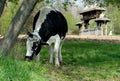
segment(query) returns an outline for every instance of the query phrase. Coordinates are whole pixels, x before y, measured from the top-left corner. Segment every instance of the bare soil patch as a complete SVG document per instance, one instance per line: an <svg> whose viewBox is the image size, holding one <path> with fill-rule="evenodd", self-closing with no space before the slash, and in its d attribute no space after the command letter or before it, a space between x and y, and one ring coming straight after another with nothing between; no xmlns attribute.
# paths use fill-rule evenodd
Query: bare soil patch
<svg viewBox="0 0 120 81"><path fill-rule="evenodd" d="M85 40L98 41L109 42L116 43L120 43L120 37L118 36L101 36L91 35L93 36L89 35L67 35L66 38L66 40ZM28 35L19 35L18 38L18 40L26 40L27 36ZM3 39L4 36L1 36L0 34L0 40Z"/></svg>

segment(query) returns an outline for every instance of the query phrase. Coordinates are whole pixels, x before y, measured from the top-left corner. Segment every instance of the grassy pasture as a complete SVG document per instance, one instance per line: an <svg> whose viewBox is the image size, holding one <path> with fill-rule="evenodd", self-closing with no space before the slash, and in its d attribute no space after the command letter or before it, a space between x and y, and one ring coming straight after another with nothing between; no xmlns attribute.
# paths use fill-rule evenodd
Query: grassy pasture
<svg viewBox="0 0 120 81"><path fill-rule="evenodd" d="M25 43L17 43L11 51L8 57L1 58L0 61L0 81L114 81L119 81L120 79L120 44L108 43L103 43L105 42L99 43L101 42L83 41L65 41L65 44L64 42L62 50L63 58L63 62L61 67L56 67L53 65L48 63L49 55L47 50L46 47L43 47L42 51L41 49L41 57L40 55L41 60L40 62L36 62L35 60L31 62L27 62L22 59L24 59L25 51L26 53Z"/></svg>

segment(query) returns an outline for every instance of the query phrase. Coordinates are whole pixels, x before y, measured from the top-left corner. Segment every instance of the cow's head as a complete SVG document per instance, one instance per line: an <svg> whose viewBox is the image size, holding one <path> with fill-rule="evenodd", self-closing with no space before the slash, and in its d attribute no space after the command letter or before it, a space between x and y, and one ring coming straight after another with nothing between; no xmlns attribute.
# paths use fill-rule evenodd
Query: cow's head
<svg viewBox="0 0 120 81"><path fill-rule="evenodd" d="M42 39L37 35L39 34L36 34L28 32L28 35L26 44L27 52L25 58L25 60L29 60L28 61L33 59L33 57L38 55L41 49L41 46L44 45L48 45L46 42L42 41Z"/></svg>

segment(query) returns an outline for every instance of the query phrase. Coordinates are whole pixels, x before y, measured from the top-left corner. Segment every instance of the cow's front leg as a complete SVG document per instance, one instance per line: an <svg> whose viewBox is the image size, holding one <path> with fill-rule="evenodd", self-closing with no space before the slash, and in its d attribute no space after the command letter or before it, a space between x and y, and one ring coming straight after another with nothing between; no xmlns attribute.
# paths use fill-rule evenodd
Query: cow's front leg
<svg viewBox="0 0 120 81"><path fill-rule="evenodd" d="M56 49L55 51L55 66L60 66L58 55L58 51Z"/></svg>
<svg viewBox="0 0 120 81"><path fill-rule="evenodd" d="M52 63L53 65L53 46L51 44L49 47L49 52L50 56L49 63Z"/></svg>
<svg viewBox="0 0 120 81"><path fill-rule="evenodd" d="M36 62L39 62L40 60L40 55L39 53L36 57Z"/></svg>

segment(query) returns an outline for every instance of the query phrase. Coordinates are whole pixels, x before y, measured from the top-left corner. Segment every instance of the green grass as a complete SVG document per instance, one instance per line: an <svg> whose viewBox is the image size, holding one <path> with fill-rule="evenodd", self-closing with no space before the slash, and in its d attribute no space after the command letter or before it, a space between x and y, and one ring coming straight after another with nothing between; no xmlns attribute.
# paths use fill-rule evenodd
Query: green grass
<svg viewBox="0 0 120 81"><path fill-rule="evenodd" d="M43 47L42 51L41 49L41 60L40 62L36 62L35 60L31 62L27 62L23 60L26 51L25 44L26 43L17 43L16 46L11 51L8 57L3 57L5 58L0 59L0 81L114 81L119 81L120 79L120 44L108 43L103 43L105 42L99 43L101 42L83 41L65 41L65 44L64 42L62 50L63 58L63 62L61 66L62 67L56 67L53 65L48 63L49 55L47 50L46 47Z"/></svg>
<svg viewBox="0 0 120 81"><path fill-rule="evenodd" d="M0 59L0 74L1 78L0 76L0 81L43 81L47 80L43 77L43 73L44 69L40 67L42 67L42 64L30 62L20 61L13 58L7 57L5 58ZM38 77L40 78L35 78ZM37 72L38 71L40 72Z"/></svg>

